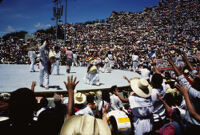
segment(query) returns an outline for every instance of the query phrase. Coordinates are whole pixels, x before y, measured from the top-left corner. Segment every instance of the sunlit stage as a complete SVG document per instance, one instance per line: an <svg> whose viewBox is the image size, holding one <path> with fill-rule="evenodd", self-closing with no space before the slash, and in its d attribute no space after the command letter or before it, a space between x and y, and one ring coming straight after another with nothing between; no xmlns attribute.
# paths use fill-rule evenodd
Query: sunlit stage
<svg viewBox="0 0 200 135"><path fill-rule="evenodd" d="M125 74L128 78L136 77L140 77L140 75L134 72L118 70L114 70L113 69L111 73L100 73L100 86L92 86L84 83L84 78L86 74L87 68L85 67L72 67L71 72L70 74L66 73L66 67L64 66L60 66L60 75L56 75L56 67L53 72L50 76L50 86L49 90L45 90L45 88L39 87L39 71L38 67L35 66L36 72L29 72L29 65L17 65L5 64L1 64L0 67L0 92L11 92L19 88L26 87L31 88L31 85L32 81L36 81L37 86L36 84L35 91L36 93L47 92L65 92L66 90L65 86L63 82L63 81L67 81L67 76L71 75L76 76L78 81L80 81L76 88L77 91L99 90L107 89L114 85L116 85L119 87L124 87L128 86L128 82L122 78Z"/></svg>

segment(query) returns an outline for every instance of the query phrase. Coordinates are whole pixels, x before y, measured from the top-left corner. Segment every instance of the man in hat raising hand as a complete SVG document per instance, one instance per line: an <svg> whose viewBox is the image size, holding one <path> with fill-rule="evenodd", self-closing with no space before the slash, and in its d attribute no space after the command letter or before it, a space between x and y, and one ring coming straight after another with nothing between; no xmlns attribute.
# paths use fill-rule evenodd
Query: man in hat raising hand
<svg viewBox="0 0 200 135"><path fill-rule="evenodd" d="M154 109L153 104L151 98L152 91L152 87L150 85L147 80L138 78L133 78L129 80L128 78L124 76L124 79L128 81L130 83L131 89L134 91L130 94L129 98L124 98L121 96L120 95L118 91L115 92L115 96L116 94L120 99L121 101L125 102L129 102L132 113L134 117L133 120L134 130L134 134L137 135L141 135L150 133L153 127L153 111Z"/></svg>

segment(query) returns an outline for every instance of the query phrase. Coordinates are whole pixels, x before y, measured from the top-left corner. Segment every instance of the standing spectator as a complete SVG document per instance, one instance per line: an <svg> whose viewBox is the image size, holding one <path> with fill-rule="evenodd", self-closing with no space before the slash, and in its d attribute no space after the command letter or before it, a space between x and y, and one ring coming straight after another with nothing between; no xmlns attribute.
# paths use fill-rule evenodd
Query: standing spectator
<svg viewBox="0 0 200 135"><path fill-rule="evenodd" d="M111 106L110 104L112 110L114 110L119 109L117 110L122 109L123 105L122 102L116 94L117 92L118 94L119 90L117 86L115 85L111 87L110 90L111 94L110 98L110 102Z"/></svg>
<svg viewBox="0 0 200 135"><path fill-rule="evenodd" d="M150 133L152 129L153 125L153 109L154 109L151 98L152 91L152 87L150 85L147 80L144 79L134 78L130 80L126 77L124 77L130 84L133 91L132 95L131 93L129 97L130 98L124 98L117 92L114 93L124 102L129 102L131 110L132 110L133 117L134 133L136 135L142 135Z"/></svg>

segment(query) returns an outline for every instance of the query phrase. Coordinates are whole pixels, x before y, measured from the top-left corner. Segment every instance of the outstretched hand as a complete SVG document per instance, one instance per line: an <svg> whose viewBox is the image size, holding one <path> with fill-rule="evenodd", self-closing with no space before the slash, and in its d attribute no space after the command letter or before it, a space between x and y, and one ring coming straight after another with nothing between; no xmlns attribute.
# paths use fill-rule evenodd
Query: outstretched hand
<svg viewBox="0 0 200 135"><path fill-rule="evenodd" d="M36 84L36 83L37 82L33 81L31 86L31 90L34 91Z"/></svg>
<svg viewBox="0 0 200 135"><path fill-rule="evenodd" d="M183 95L187 93L187 89L182 85L180 84L176 84L175 86Z"/></svg>
<svg viewBox="0 0 200 135"><path fill-rule="evenodd" d="M122 77L130 83L130 80L125 76Z"/></svg>
<svg viewBox="0 0 200 135"><path fill-rule="evenodd" d="M72 75L71 77L69 76L68 75L68 80L66 83L64 80L64 83L68 91L73 90L74 90L76 86L76 85L80 82L75 80L77 79L75 76L75 79Z"/></svg>
<svg viewBox="0 0 200 135"><path fill-rule="evenodd" d="M185 52L182 52L182 55L181 55L184 61L187 61L187 56Z"/></svg>
<svg viewBox="0 0 200 135"><path fill-rule="evenodd" d="M159 94L157 94L157 97L160 101L164 101L161 95Z"/></svg>
<svg viewBox="0 0 200 135"><path fill-rule="evenodd" d="M171 56L170 55L166 56L169 58L167 60L172 66L174 63Z"/></svg>
<svg viewBox="0 0 200 135"><path fill-rule="evenodd" d="M154 59L156 58L152 59L152 66L156 66L156 59Z"/></svg>

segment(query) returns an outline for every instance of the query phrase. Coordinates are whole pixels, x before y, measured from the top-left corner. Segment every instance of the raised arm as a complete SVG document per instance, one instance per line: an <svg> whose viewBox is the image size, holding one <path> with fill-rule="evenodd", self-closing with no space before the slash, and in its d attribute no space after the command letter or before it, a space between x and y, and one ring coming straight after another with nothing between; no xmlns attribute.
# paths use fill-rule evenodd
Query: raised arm
<svg viewBox="0 0 200 135"><path fill-rule="evenodd" d="M36 83L37 82L33 81L31 86L31 90L34 92L36 84Z"/></svg>
<svg viewBox="0 0 200 135"><path fill-rule="evenodd" d="M40 47L43 49L44 49L47 43L48 42L44 41L42 46Z"/></svg>
<svg viewBox="0 0 200 135"><path fill-rule="evenodd" d="M177 75L180 76L182 75L182 73L174 63L171 57L169 55L168 61L172 66Z"/></svg>
<svg viewBox="0 0 200 135"><path fill-rule="evenodd" d="M161 73L156 65L156 60L154 59L153 58L151 66L152 65L153 66L155 73L161 74Z"/></svg>
<svg viewBox="0 0 200 135"><path fill-rule="evenodd" d="M130 80L125 76L123 76L124 79L128 81L129 84L130 82Z"/></svg>
<svg viewBox="0 0 200 135"><path fill-rule="evenodd" d="M182 55L182 57L184 61L189 67L192 72L194 69L192 65L189 61L185 52L183 52Z"/></svg>
<svg viewBox="0 0 200 135"><path fill-rule="evenodd" d="M191 103L190 98L189 100L188 90L181 85L179 84L177 84L176 87L183 95L187 106L189 112L196 120L200 121L200 115L197 113L196 113L194 108L192 104Z"/></svg>
<svg viewBox="0 0 200 135"><path fill-rule="evenodd" d="M119 97L119 99L123 102L129 102L128 98L125 98L120 95L118 91L115 91L114 94Z"/></svg>
<svg viewBox="0 0 200 135"><path fill-rule="evenodd" d="M165 107L165 108L169 114L169 111L170 113L171 107L164 101L166 100L163 100L162 96L158 94L157 95L158 99L162 102Z"/></svg>
<svg viewBox="0 0 200 135"><path fill-rule="evenodd" d="M72 113L72 109L74 105L74 91L76 86L79 82L80 81L76 81L76 76L74 79L73 76L69 77L68 75L68 80L66 83L64 80L64 83L68 92L68 104L67 109L66 120L70 118L68 117L70 117Z"/></svg>

